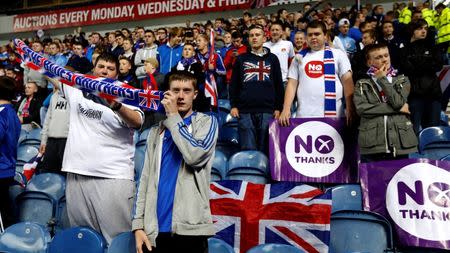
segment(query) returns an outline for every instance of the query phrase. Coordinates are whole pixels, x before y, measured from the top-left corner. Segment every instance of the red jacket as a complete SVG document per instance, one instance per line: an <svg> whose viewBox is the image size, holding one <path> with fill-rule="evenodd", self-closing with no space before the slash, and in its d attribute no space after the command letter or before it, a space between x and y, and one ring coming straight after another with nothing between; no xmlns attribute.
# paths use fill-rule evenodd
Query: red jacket
<svg viewBox="0 0 450 253"><path fill-rule="evenodd" d="M226 70L226 74L227 82L229 83L231 79L233 66L235 62L237 55L239 55L243 54L247 52L247 48L245 45L241 45L237 50L234 46L229 49L226 54L224 59L224 63ZM235 57L235 52L237 52L237 54Z"/></svg>

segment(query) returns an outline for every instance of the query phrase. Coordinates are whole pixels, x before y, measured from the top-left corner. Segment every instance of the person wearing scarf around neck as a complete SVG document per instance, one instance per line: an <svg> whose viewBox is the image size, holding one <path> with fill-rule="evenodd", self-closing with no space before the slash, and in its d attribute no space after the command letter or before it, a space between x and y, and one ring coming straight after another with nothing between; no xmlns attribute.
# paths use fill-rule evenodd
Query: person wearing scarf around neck
<svg viewBox="0 0 450 253"><path fill-rule="evenodd" d="M313 117L324 117L341 118L346 117L347 125L351 127L355 113L353 101L354 84L352 77L351 65L345 52L339 49L330 47L326 42L327 29L325 23L320 21L313 21L308 24L307 31L307 43L309 47L295 56L289 69L288 78L288 82L285 93L283 109L279 121L282 126L289 126L289 119L291 116L291 107L296 95L298 104L296 117L300 118ZM344 102L345 104L345 114L344 111Z"/></svg>
<svg viewBox="0 0 450 253"><path fill-rule="evenodd" d="M391 160L408 158L408 154L417 151L418 140L414 132L413 125L410 119L410 113L407 101L411 86L408 78L403 75L397 75L397 71L391 66L390 56L388 48L386 44L374 44L366 46L366 58L369 69L367 73L368 77L357 81L354 96L354 101L358 115L361 117L360 121L358 141L360 148L361 162L371 162L385 160Z"/></svg>
<svg viewBox="0 0 450 253"><path fill-rule="evenodd" d="M38 89L36 82L32 81L28 81L25 86L25 97L21 101L18 108L17 112L20 122L23 126L21 127L31 130L33 121L36 125L40 125L40 108L42 104L41 100L36 96Z"/></svg>

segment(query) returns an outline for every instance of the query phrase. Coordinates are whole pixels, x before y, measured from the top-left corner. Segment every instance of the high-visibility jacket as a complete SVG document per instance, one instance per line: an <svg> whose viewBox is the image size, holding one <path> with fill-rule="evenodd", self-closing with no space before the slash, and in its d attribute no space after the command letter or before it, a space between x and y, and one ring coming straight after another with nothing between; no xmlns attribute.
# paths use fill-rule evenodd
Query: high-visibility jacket
<svg viewBox="0 0 450 253"><path fill-rule="evenodd" d="M422 9L422 18L425 19L428 24L429 27L434 26L435 26L434 19L435 14L434 14L433 10L427 9L429 8L426 8Z"/></svg>
<svg viewBox="0 0 450 253"><path fill-rule="evenodd" d="M445 42L450 41L450 10L447 6L442 12L439 17L439 19L437 28L438 32L437 37L438 35L437 44Z"/></svg>
<svg viewBox="0 0 450 253"><path fill-rule="evenodd" d="M411 22L411 18L412 14L411 10L407 7L405 7L400 11L399 22L400 23L407 24Z"/></svg>

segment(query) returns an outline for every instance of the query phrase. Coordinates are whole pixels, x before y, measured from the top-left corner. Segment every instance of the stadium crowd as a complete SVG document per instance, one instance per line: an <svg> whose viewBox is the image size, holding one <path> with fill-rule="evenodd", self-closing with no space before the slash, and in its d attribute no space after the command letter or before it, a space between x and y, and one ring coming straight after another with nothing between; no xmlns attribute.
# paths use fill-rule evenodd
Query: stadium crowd
<svg viewBox="0 0 450 253"><path fill-rule="evenodd" d="M186 23L185 27L161 27L153 30L142 27L126 28L101 34L97 32L87 34L80 28L60 39L45 37L24 40L32 50L46 56L51 61L72 71L93 76L117 79L139 89L165 91L165 96L161 103L165 108L165 113L145 111L116 102L108 102L92 95L63 85L26 65L15 52L13 43L0 47L0 77L0 89L1 139L0 156L1 214L6 225L14 224L15 220L9 207L8 186L13 182L18 135L11 138L14 127L29 130L42 127L42 140L39 151L45 155L38 167L38 173L47 172L61 173L67 177L66 195L70 225L87 225L102 233L109 243L117 233L134 229L139 250L158 245L160 252L173 252L178 245L192 245L192 252L202 252L207 247L206 238L213 234L208 201L209 177L215 145L220 127L217 117L218 105L208 93L208 88L214 81L217 87L217 99L230 100L230 115L238 120L240 150L258 150L268 154L268 134L269 120L276 118L282 126L289 126L289 118L332 117L345 118L349 128L357 129L362 162L399 159L417 151L417 137L421 129L440 125L440 112L446 110L450 94L442 93L436 72L449 62L450 28L450 9L441 3L431 10L429 2L413 5L402 3L394 4L392 10L385 11L382 5L367 4L358 10L356 6L335 8L329 2L304 3L303 9L293 12L283 9L268 16L246 12L240 17L226 19L220 18L202 23ZM135 189L133 168L134 146L130 138L135 130L141 132L155 125L147 140L148 149L140 182ZM197 188L200 194L194 197L185 194ZM133 219L126 219L132 215L133 203L136 207ZM16 124L14 114L21 124Z"/></svg>

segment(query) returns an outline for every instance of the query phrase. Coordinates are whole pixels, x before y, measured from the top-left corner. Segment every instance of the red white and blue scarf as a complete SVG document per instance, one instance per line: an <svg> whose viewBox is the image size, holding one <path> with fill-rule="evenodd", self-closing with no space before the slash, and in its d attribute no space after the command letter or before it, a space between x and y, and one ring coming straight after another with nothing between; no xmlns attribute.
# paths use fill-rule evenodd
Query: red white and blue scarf
<svg viewBox="0 0 450 253"><path fill-rule="evenodd" d="M325 88L324 99L324 117L336 117L337 115L336 87L335 79L336 79L335 63L333 53L331 49L326 43L324 53L324 84ZM309 49L304 49L298 53L304 57L311 50Z"/></svg>
<svg viewBox="0 0 450 253"><path fill-rule="evenodd" d="M125 83L113 79L96 77L72 72L50 61L46 58L30 49L24 42L16 38L14 41L17 52L25 62L27 66L34 70L38 71L52 78L56 78L63 83L74 87L104 99L118 101L133 106L138 107L144 110L159 111L163 111L163 106L160 106L160 102L164 96L163 92L155 90L144 90L134 88Z"/></svg>

